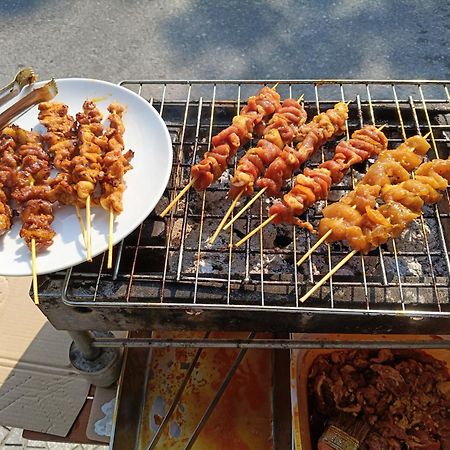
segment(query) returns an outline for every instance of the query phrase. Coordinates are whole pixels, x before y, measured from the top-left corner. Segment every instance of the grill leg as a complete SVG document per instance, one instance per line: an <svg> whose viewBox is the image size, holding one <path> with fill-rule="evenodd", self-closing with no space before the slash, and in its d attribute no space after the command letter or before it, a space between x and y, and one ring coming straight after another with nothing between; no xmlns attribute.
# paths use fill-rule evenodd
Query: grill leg
<svg viewBox="0 0 450 450"><path fill-rule="evenodd" d="M86 331L68 331L73 340L70 348L69 355L72 366L85 378L92 384L96 386L105 387L109 386L115 382L119 376L121 368L121 359L122 353L121 349L113 348L97 348L92 345L95 336L112 337L112 333L105 333Z"/></svg>
<svg viewBox="0 0 450 450"><path fill-rule="evenodd" d="M87 331L68 331L73 340L75 345L79 350L82 354L85 359L90 361L94 360L99 357L100 353L101 353L101 349L92 346L93 336L91 332Z"/></svg>

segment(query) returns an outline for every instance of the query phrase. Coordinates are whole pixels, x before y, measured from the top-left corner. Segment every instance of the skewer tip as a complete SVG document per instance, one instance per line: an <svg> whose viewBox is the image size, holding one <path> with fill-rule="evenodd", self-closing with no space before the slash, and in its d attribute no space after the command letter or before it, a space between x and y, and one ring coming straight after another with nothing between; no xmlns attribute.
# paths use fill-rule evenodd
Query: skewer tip
<svg viewBox="0 0 450 450"><path fill-rule="evenodd" d="M304 302L313 294L330 278L358 252L355 250L353 250L342 259L339 263L314 286L303 296L299 300L300 304Z"/></svg>

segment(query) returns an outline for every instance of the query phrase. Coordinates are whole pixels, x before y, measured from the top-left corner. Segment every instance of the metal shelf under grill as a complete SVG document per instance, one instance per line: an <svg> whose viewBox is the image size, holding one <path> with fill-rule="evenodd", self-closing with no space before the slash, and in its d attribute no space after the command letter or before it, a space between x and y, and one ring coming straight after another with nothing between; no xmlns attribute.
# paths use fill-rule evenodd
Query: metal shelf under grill
<svg viewBox="0 0 450 450"><path fill-rule="evenodd" d="M232 117L248 98L269 81L242 80L154 81L137 80L120 83L146 99L160 112L172 137L174 156L172 175L165 193L152 214L129 236L114 248L115 260L112 270L106 270L106 254L64 272L42 277L40 286L41 308L56 328L109 330L149 328L255 330L281 332L365 332L444 333L450 325L450 263L448 247L449 211L450 197L447 191L438 205L425 208L423 217L416 220L408 232L366 256L356 256L304 305L298 300L349 251L342 244L324 245L299 269L295 263L313 244L317 238L291 226L270 226L238 250L229 246L267 217L267 200L260 200L211 246L207 241L219 223L229 204L225 197L229 186L228 177L231 170L203 193L190 192L164 220L157 215L189 180L191 164L199 159L210 146L211 137L230 123ZM450 137L450 81L278 80L280 96L297 98L304 93L304 104L309 118L339 101L351 101L347 128L349 135L364 124L385 125L384 131L393 147L409 135L431 133L429 158L448 157ZM328 201L336 201L367 168L363 166L354 168L339 186L333 188ZM337 141L325 145L307 165L314 166L330 155ZM320 202L305 216L314 225L318 224L324 202Z"/></svg>

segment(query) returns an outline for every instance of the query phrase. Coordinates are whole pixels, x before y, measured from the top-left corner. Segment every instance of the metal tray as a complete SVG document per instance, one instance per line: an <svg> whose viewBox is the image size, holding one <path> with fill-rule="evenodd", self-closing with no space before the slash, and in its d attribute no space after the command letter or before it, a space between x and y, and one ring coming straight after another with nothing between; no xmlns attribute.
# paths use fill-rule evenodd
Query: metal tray
<svg viewBox="0 0 450 450"><path fill-rule="evenodd" d="M120 380L116 403L116 409L110 448L114 450L139 450L148 448L148 437L149 429L142 425L149 420L149 414L146 407L146 398L151 394L149 387L155 378L155 374L152 370L152 358L157 350L149 348L128 348L125 353L124 364ZM291 448L292 440L289 382L289 351L282 351L264 350L270 359L269 365L271 373L267 376L272 379L271 390L269 394L272 413L272 449L284 449ZM201 417L192 433L189 444L183 443L179 448L203 448L194 444L202 429L216 409L220 399L215 398L216 402L212 401L206 411L202 412ZM223 380L228 378L232 381L241 362L236 363L240 356L245 356L245 350L236 351L236 357ZM173 448L161 439L158 444L151 448ZM224 383L214 387L215 396L223 389ZM149 333L133 333L132 337L148 337ZM201 365L205 358L199 356L195 366ZM170 416L172 420L179 411L177 407ZM155 389L164 391L167 387L158 385ZM186 360L186 373L190 372L187 366L193 362ZM204 388L211 390L211 383L207 383ZM251 349L247 352L261 352L261 350ZM180 349L170 349L169 351L179 352ZM169 402L163 414L167 414ZM232 439L228 435L224 439ZM191 375L195 378L195 372Z"/></svg>

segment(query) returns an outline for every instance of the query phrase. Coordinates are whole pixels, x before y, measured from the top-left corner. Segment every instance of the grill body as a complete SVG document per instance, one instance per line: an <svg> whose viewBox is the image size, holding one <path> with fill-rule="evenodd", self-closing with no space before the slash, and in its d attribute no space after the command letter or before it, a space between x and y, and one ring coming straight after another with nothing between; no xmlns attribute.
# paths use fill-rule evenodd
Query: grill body
<svg viewBox="0 0 450 450"><path fill-rule="evenodd" d="M218 225L229 205L226 195L233 167L216 183L201 194L191 190L164 220L157 215L189 181L191 164L199 160L210 147L211 137L227 126L249 96L271 81L241 80L199 80L195 81L137 80L121 83L149 101L165 120L172 138L174 155L172 175L165 194L153 213L129 236L115 248L115 262L112 270L106 270L106 255L99 255L92 264L85 263L64 272L42 277L40 286L41 308L57 329L129 330L152 329L256 330L278 332L381 333L389 332L424 334L448 332L450 321L449 286L450 263L448 250L449 196L447 191L438 205L425 208L424 213L405 234L365 256L357 255L303 305L297 300L349 252L343 244L323 245L298 269L295 263L314 243L317 238L291 226L269 226L237 250L229 246L267 218L268 199L262 198L211 246L207 241ZM429 158L448 157L450 137L450 96L446 81L306 80L276 80L281 97L298 98L302 93L309 119L340 101L350 101L347 135L366 124L383 125L392 149L410 135L431 133ZM353 167L340 185L333 187L328 202L338 200L362 176L367 166ZM324 146L306 165L313 167L331 156L337 140ZM319 202L306 213L306 219L317 225L325 202ZM239 157L248 146L238 152Z"/></svg>

